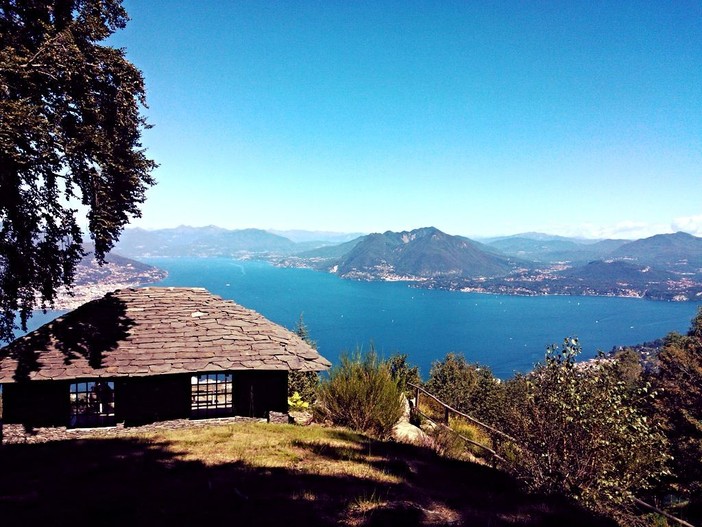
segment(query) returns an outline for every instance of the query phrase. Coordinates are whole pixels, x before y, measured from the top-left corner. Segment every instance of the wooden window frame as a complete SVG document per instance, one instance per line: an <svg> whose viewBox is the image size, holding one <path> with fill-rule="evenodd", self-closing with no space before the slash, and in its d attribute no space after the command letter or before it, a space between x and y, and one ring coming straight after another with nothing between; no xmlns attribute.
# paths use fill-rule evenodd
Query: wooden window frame
<svg viewBox="0 0 702 527"><path fill-rule="evenodd" d="M234 415L234 407L233 376L231 372L205 372L195 374L191 376L191 418L221 417Z"/></svg>
<svg viewBox="0 0 702 527"><path fill-rule="evenodd" d="M69 400L70 408L69 427L90 427L111 426L116 423L115 414L115 382L111 379L77 379L69 384Z"/></svg>

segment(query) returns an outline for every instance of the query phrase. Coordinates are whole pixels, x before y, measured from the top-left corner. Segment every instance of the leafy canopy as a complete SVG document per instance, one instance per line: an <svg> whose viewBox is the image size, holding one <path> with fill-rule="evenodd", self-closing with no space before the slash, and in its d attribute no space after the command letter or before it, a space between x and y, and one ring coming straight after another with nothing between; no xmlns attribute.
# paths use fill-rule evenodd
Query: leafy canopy
<svg viewBox="0 0 702 527"><path fill-rule="evenodd" d="M87 209L88 233L94 242L96 259L102 263L130 218L140 216L139 206L145 199L145 190L155 183L150 174L156 164L146 157L140 141L141 133L148 126L139 110L145 103L144 81L140 71L125 59L125 51L98 44L124 25L129 20L120 0L0 0L0 340L12 340L17 311L24 329L34 307L51 307L59 287L72 285L76 265L82 256L82 233L77 221L78 203Z"/></svg>
<svg viewBox="0 0 702 527"><path fill-rule="evenodd" d="M529 375L516 377L507 383L508 416L504 419L507 432L518 440L515 472L530 486L541 491L561 493L572 496L596 510L623 518L627 524L631 520L624 506L632 497L652 488L660 478L668 475L666 441L660 430L645 415L646 400L655 396L646 383L634 388L623 379L616 363L605 359L577 365L576 359L582 350L577 339L565 338L562 347L552 346L547 349L545 360Z"/></svg>
<svg viewBox="0 0 702 527"><path fill-rule="evenodd" d="M662 419L672 447L673 457L673 467L678 480L679 490L690 499L699 517L702 510L702 308L700 308L692 322L689 332L685 335L671 333L666 339L664 348L659 355L659 370L654 379L655 386L660 392L657 408Z"/></svg>

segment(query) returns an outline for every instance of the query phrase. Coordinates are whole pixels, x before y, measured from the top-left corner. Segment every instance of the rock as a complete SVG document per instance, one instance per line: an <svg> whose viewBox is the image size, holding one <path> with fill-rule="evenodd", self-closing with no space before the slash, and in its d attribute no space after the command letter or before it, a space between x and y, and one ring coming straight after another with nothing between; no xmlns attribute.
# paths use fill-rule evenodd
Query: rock
<svg viewBox="0 0 702 527"><path fill-rule="evenodd" d="M311 412L301 411L291 411L289 413L292 423L295 424L305 426L310 425L314 420L313 414Z"/></svg>
<svg viewBox="0 0 702 527"><path fill-rule="evenodd" d="M430 437L422 430L406 421L401 420L392 428L392 435L395 440L399 442L408 443L424 446L430 446L432 442Z"/></svg>
<svg viewBox="0 0 702 527"><path fill-rule="evenodd" d="M269 411L268 414L268 420L267 418L268 423L282 424L286 424L290 422L289 415L286 413L281 412Z"/></svg>
<svg viewBox="0 0 702 527"><path fill-rule="evenodd" d="M425 446L431 445L431 439L424 431L410 423L410 416L411 410L410 403L404 393L402 396L403 414L395 425L392 430L392 435L395 440L399 442L410 443Z"/></svg>

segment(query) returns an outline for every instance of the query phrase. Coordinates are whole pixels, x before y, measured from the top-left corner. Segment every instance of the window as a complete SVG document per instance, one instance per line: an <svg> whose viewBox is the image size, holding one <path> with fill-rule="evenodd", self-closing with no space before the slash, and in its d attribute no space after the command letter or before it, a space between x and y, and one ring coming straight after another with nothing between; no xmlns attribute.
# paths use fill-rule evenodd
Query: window
<svg viewBox="0 0 702 527"><path fill-rule="evenodd" d="M231 373L209 373L195 375L191 377L191 415L194 417L209 417L233 415L233 386Z"/></svg>
<svg viewBox="0 0 702 527"><path fill-rule="evenodd" d="M100 426L111 425L115 423L114 394L114 382L102 380L74 382L70 384L70 401L71 411L69 425L73 427Z"/></svg>

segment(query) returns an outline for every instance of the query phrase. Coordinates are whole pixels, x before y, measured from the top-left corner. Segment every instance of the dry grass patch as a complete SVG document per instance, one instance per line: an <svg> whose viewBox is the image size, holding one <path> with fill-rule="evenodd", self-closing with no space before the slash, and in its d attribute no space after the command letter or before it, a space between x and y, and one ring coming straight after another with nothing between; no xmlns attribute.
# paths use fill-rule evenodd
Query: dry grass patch
<svg viewBox="0 0 702 527"><path fill-rule="evenodd" d="M372 441L364 436L341 428L303 427L288 425L273 425L262 423L239 423L223 426L190 428L165 432L140 434L133 436L146 444L165 449L176 459L187 462L199 462L211 467L229 463L244 463L251 468L282 468L312 475L327 475L342 474L387 483L399 483L398 479L375 465L382 466L383 458L372 453Z"/></svg>
<svg viewBox="0 0 702 527"><path fill-rule="evenodd" d="M510 477L485 466L439 457L432 450L409 445L378 441L342 428L306 427L257 423L236 423L153 431L125 430L115 437L71 440L42 444L6 445L0 449L0 522L3 527L35 525L75 525L76 518L91 518L94 523L111 526L208 525L306 526L447 525L537 526L546 524L579 526L605 525L587 513L565 502L526 495Z"/></svg>

